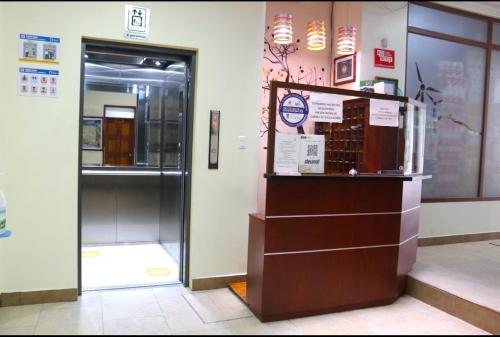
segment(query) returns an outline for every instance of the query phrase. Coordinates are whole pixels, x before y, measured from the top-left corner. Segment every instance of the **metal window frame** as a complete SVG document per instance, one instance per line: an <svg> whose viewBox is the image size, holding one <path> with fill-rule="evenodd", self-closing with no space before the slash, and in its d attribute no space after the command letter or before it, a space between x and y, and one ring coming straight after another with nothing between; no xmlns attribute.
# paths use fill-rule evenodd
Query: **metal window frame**
<svg viewBox="0 0 500 337"><path fill-rule="evenodd" d="M423 198L422 202L426 203L447 202L493 201L500 200L500 196L496 197L484 197L484 172L486 157L486 144L488 125L488 120L490 88L490 77L492 54L494 50L500 50L500 45L493 44L493 24L500 23L500 19L495 18L462 10L430 2L418 1L410 1L409 4L416 5L476 19L481 20L487 23L487 38L486 42L481 42L457 36L437 32L415 27L409 25L410 5L407 6L407 29L405 83L405 94L407 90L408 64L408 38L409 34L414 34L442 40L485 49L486 53L482 116L483 120L482 127L482 134L480 154L479 174L477 194L475 197L453 198L454 197L434 198Z"/></svg>

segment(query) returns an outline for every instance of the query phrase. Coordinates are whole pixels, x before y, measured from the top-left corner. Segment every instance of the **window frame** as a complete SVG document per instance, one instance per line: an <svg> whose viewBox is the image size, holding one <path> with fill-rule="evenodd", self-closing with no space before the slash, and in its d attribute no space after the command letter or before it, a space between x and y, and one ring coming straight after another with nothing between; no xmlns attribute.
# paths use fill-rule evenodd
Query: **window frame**
<svg viewBox="0 0 500 337"><path fill-rule="evenodd" d="M451 197L441 198L422 198L422 203L451 202L490 201L500 200L500 196L496 197L484 197L484 182L486 139L487 139L490 85L490 74L492 57L493 51L500 50L500 44L493 44L493 24L500 24L500 19L458 9L430 2L418 1L410 1L407 7L407 42L406 47L407 51L406 56L408 60L408 40L409 34L414 34L476 47L482 48L486 50L485 70L482 119L483 117L480 156L479 178L478 181L478 193L476 197L455 198ZM487 37L486 42L482 42L461 37L410 26L409 22L410 10L410 4L421 6L449 13L477 19L481 20L487 23ZM406 59L405 79L407 76L407 61ZM405 80L405 92L407 92L407 81Z"/></svg>

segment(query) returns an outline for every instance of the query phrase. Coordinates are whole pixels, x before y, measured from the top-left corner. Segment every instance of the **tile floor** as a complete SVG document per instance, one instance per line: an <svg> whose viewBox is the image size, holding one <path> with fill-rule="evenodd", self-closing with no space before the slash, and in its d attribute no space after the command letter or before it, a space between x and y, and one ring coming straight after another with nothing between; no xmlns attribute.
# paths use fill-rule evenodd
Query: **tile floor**
<svg viewBox="0 0 500 337"><path fill-rule="evenodd" d="M82 247L82 285L84 290L103 289L149 285L165 284L178 282L179 278L179 266L171 256L164 250L160 244L151 243L153 244L139 244L108 246L102 245L89 245ZM164 270L168 270L168 274L164 275ZM146 273L149 269L150 273Z"/></svg>
<svg viewBox="0 0 500 337"><path fill-rule="evenodd" d="M417 261L410 275L416 279L439 288L473 302L490 308L500 312L500 240L486 241L446 245L423 247L418 248L417 255Z"/></svg>
<svg viewBox="0 0 500 337"><path fill-rule="evenodd" d="M201 292L192 292L180 286L167 286L129 290L114 290L85 292L77 302L62 303L0 308L0 335L29 334L159 334L283 334L486 334L484 331L408 296L403 296L392 305L269 323L261 323L227 288Z"/></svg>

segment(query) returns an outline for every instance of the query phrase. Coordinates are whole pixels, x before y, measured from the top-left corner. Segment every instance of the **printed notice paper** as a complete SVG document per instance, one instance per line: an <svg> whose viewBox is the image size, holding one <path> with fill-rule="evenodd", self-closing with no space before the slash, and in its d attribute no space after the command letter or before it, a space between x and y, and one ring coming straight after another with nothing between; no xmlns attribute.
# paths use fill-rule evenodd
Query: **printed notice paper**
<svg viewBox="0 0 500 337"><path fill-rule="evenodd" d="M298 174L299 146L299 135L297 134L276 133L275 143L274 166L274 171L277 173Z"/></svg>
<svg viewBox="0 0 500 337"><path fill-rule="evenodd" d="M23 68L19 68L18 89L18 94L24 96L53 97L58 97L59 70L55 70L28 68L21 67Z"/></svg>
<svg viewBox="0 0 500 337"><path fill-rule="evenodd" d="M399 101L394 101L374 99L370 99L370 110L369 125L380 126L398 127L399 123Z"/></svg>
<svg viewBox="0 0 500 337"><path fill-rule="evenodd" d="M309 119L318 122L339 123L343 123L343 103L341 95L329 94L325 93L311 92L310 97L310 106Z"/></svg>
<svg viewBox="0 0 500 337"><path fill-rule="evenodd" d="M299 171L301 173L324 173L325 140L324 135L300 135L300 148Z"/></svg>

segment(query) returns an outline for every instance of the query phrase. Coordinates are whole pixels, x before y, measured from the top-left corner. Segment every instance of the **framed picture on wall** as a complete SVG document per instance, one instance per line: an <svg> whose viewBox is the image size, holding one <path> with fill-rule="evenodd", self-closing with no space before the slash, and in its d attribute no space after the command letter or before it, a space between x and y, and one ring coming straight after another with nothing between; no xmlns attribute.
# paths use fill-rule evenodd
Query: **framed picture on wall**
<svg viewBox="0 0 500 337"><path fill-rule="evenodd" d="M388 78L387 78L376 76L375 79L377 81L381 81L385 83L386 87L386 94L397 96L398 92L398 79Z"/></svg>
<svg viewBox="0 0 500 337"><path fill-rule="evenodd" d="M103 123L102 118L83 118L82 129L82 149L87 150L102 150L102 127Z"/></svg>
<svg viewBox="0 0 500 337"><path fill-rule="evenodd" d="M353 54L339 57L338 57L333 60L333 72L334 85L339 85L347 83L356 82L356 53Z"/></svg>

